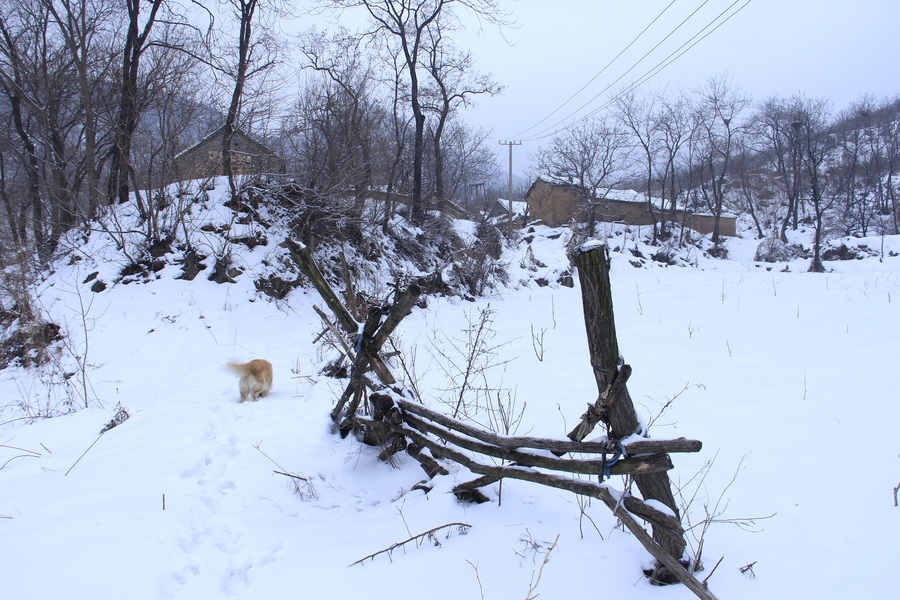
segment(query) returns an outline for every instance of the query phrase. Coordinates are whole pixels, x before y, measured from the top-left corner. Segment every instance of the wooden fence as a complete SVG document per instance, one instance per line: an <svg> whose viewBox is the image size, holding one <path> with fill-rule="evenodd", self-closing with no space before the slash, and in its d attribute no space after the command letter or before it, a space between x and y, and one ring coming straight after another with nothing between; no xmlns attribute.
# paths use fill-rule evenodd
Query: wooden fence
<svg viewBox="0 0 900 600"><path fill-rule="evenodd" d="M456 462L480 477L457 485L453 491L461 501L487 501L480 488L506 478L528 481L601 500L657 561L650 580L662 583L680 581L701 599L714 600L715 596L681 562L687 544L667 472L673 467L669 453L701 451L702 442L686 439L654 440L643 437L626 384L633 370L619 356L611 299L608 250L602 244L586 245L576 252L575 262L580 276L591 363L600 392L566 440L500 435L425 407L409 390L399 387L380 351L384 343L417 302L421 291L414 284L396 292L391 305L369 307L364 318L348 309L320 271L307 247L288 239L292 258L317 289L335 319L316 306L317 312L342 347L351 365L348 385L330 415L343 437L355 430L366 442L381 447L380 459L388 460L402 450L420 463L430 479L448 473L440 461ZM631 475L642 497L613 490L602 481L612 475ZM606 440L583 442L600 422L607 427ZM351 283L345 276L345 298L356 298ZM648 533L637 519L650 523L652 533ZM597 476L596 482L573 475Z"/></svg>

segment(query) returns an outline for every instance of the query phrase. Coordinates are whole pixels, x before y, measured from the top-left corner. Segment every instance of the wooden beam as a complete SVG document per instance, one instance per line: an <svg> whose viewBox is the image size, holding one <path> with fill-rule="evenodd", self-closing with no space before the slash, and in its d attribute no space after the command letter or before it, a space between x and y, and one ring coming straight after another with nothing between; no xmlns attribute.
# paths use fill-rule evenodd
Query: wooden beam
<svg viewBox="0 0 900 600"><path fill-rule="evenodd" d="M653 522L655 529L663 529L665 522L681 530L680 521L671 515L655 509L632 496L626 496L622 501L604 485L589 481L579 480L541 472L525 467L497 465L485 465L475 461L465 454L445 447L438 450L432 447L436 442L415 431L409 430L405 433L417 444L432 448L432 452L439 452L451 460L464 466L474 473L496 479L508 478L529 481L569 491L601 500L636 538L643 547L701 600L717 600L715 596L703 583L698 580L676 559L651 536L643 528L632 515L633 510L628 506L637 507L646 515L654 514Z"/></svg>
<svg viewBox="0 0 900 600"><path fill-rule="evenodd" d="M598 453L615 453L617 444L608 442L577 442L561 439L506 436L484 430L419 404L398 398L397 403L405 411L433 421L469 436L502 448L510 449L523 448L543 449L552 451Z"/></svg>
<svg viewBox="0 0 900 600"><path fill-rule="evenodd" d="M658 439L642 439L623 443L627 454L631 456L647 453L688 453L699 452L702 448L702 442L698 440L692 440L681 437L679 438L666 440Z"/></svg>
<svg viewBox="0 0 900 600"><path fill-rule="evenodd" d="M316 288L323 300L335 315L341 327L350 335L360 332L360 324L344 306L318 267L308 247L289 238L286 241L292 260L310 280Z"/></svg>
<svg viewBox="0 0 900 600"><path fill-rule="evenodd" d="M406 423L420 432L432 434L437 438L444 440L464 449L514 463L520 466L536 467L559 471L589 475L603 475L608 467L611 474L621 475L658 472L674 468L668 455L661 454L639 459L624 459L614 463L612 455L607 459L566 459L548 455L540 455L518 450L510 450L464 436L424 419L407 414L404 419Z"/></svg>

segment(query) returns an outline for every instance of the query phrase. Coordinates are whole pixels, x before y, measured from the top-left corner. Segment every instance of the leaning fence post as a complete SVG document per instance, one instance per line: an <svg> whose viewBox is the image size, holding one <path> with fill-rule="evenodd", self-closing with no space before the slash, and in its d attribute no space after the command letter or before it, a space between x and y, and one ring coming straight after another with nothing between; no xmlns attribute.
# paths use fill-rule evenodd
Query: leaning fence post
<svg viewBox="0 0 900 600"><path fill-rule="evenodd" d="M614 320L611 285L609 274L609 256L607 247L599 243L588 243L577 249L574 258L580 281L591 363L600 394L605 396L602 406L602 414L594 414L608 425L611 439L620 440L637 432L639 425L632 400L623 381L615 382L618 376L631 372L620 358ZM644 500L657 500L671 509L680 523L680 514L673 495L669 478L666 471L633 476L638 488ZM686 545L683 529L674 530L653 524L653 538L669 555L678 560L682 558ZM589 433L597 419L588 419L573 430L569 437L581 440Z"/></svg>

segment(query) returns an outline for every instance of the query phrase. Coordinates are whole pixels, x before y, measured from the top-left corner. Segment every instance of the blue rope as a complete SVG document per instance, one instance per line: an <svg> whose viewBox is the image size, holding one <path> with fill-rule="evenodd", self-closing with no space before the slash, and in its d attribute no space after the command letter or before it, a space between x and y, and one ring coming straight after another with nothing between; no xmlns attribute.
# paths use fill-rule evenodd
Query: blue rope
<svg viewBox="0 0 900 600"><path fill-rule="evenodd" d="M601 484L602 481L611 477L611 467L617 463L620 459L626 455L623 443L619 443L615 455L608 461L604 458L603 472L601 475Z"/></svg>

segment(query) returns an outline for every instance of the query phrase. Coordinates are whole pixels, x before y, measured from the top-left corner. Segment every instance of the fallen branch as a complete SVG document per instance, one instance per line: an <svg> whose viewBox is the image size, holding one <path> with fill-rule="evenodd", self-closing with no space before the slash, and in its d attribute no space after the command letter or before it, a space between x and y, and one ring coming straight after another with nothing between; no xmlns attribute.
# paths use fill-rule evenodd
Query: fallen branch
<svg viewBox="0 0 900 600"><path fill-rule="evenodd" d="M515 450L510 450L487 443L471 439L455 433L448 428L441 427L423 419L407 414L405 419L408 424L420 431L426 432L462 448L525 466L546 468L561 471L591 475L603 475L608 466L611 474L619 475L663 471L671 469L673 465L667 455L650 456L640 459L622 459L614 464L605 459L566 459ZM606 449L605 453L613 453Z"/></svg>
<svg viewBox="0 0 900 600"><path fill-rule="evenodd" d="M444 529L448 529L456 526L462 534L466 533L471 526L470 524L459 522L455 522L439 526L413 536L400 542L395 543L388 547L373 553L353 562L348 566L353 566L374 558L382 554L386 554L390 556L392 552L398 548L402 547L411 542L418 542L429 537L433 537L436 532Z"/></svg>
<svg viewBox="0 0 900 600"><path fill-rule="evenodd" d="M619 397L628 394L626 384L633 370L630 365L624 364L614 374L610 383L600 395L593 405L589 404L586 412L582 415L579 424L567 435L572 441L581 441L590 434L599 422L608 420L607 413Z"/></svg>

